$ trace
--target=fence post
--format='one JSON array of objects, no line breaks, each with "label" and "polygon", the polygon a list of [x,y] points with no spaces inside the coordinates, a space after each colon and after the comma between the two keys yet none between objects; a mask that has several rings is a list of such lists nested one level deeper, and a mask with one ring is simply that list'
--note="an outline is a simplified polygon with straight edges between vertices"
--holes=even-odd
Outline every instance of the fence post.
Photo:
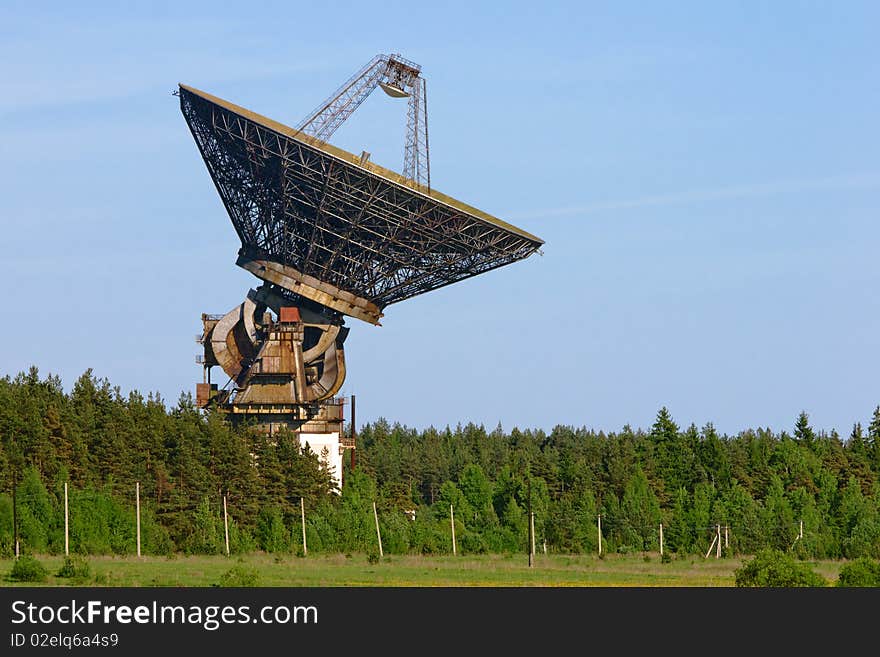
[{"label": "fence post", "polygon": [[136,523],[137,557],[141,557],[141,532],[140,507],[139,482],[136,482]]},{"label": "fence post", "polygon": [[454,522],[454,513],[453,506],[454,505],[450,504],[450,517],[452,537],[452,541],[453,555],[457,554],[456,542]]},{"label": "fence post", "polygon": [[64,504],[65,526],[65,556],[69,556],[69,516],[68,509],[69,511],[68,502],[68,484],[66,481],[64,484]]},{"label": "fence post", "polygon": [[18,527],[17,504],[17,487],[18,483],[17,478],[17,474],[15,470],[13,470],[13,484],[12,491],[13,513],[14,550],[16,559],[20,556],[20,551]]},{"label": "fence post", "polygon": [[227,499],[225,494],[223,497],[224,523],[225,545],[225,550],[228,557],[230,553],[229,540],[228,522],[227,503]]},{"label": "fence post", "polygon": [[301,520],[302,528],[303,550],[303,555],[306,556],[307,554],[306,531],[305,519],[304,512],[304,498],[301,497]]},{"label": "fence post", "polygon": [[379,525],[377,511],[375,501],[373,503],[373,507],[375,522],[377,534],[379,551],[380,557],[384,556],[382,545],[381,535]]}]

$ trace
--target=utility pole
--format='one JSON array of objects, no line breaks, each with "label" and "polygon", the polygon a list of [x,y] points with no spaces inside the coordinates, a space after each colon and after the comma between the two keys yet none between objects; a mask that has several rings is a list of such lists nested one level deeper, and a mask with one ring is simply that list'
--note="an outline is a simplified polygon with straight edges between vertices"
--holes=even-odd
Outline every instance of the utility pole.
[{"label": "utility pole", "polygon": [[17,507],[17,472],[14,468],[13,473],[13,487],[12,491],[13,509],[13,523],[14,547],[15,557],[18,558],[20,554],[18,526]]},{"label": "utility pole", "polygon": [[223,497],[224,525],[225,543],[225,550],[228,557],[230,553],[229,540],[228,521],[227,502],[227,498],[225,494]]},{"label": "utility pole", "polygon": [[[351,431],[352,443],[356,445],[356,396],[352,393],[351,400]],[[350,455],[350,468],[353,473],[356,464],[355,447],[352,447]]]},{"label": "utility pole", "polygon": [[663,539],[663,525],[661,522],[659,525],[659,544],[660,556],[662,557],[664,552]]},{"label": "utility pole", "polygon": [[455,556],[457,553],[454,520],[454,515],[453,506],[454,505],[450,504],[450,518],[452,539],[452,543],[453,555]]},{"label": "utility pole", "polygon": [[137,557],[141,558],[141,534],[140,509],[139,482],[136,482],[136,538],[137,544],[136,549],[137,553]]},{"label": "utility pole", "polygon": [[721,554],[721,541],[720,524],[716,524],[716,536],[717,540],[716,555],[716,559],[720,558]]},{"label": "utility pole", "polygon": [[69,556],[69,526],[68,503],[68,484],[66,481],[64,484],[64,504],[65,526],[65,556]]},{"label": "utility pole", "polygon": [[301,516],[302,528],[303,550],[303,555],[306,556],[307,554],[306,531],[305,519],[304,512],[304,498],[301,497]]},{"label": "utility pole", "polygon": [[533,567],[534,538],[533,533],[533,519],[532,508],[531,485],[530,473],[529,472],[528,485],[528,513],[529,519],[528,534],[529,532],[528,541],[528,563],[529,567]]},{"label": "utility pole", "polygon": [[725,549],[729,548],[729,526],[725,526],[724,531],[725,529]]},{"label": "utility pole", "polygon": [[598,553],[600,557],[602,554],[602,538],[601,517],[601,513],[597,515],[598,537]]},{"label": "utility pole", "polygon": [[536,537],[535,539],[534,520],[534,513],[530,513],[530,521],[531,543],[531,554],[533,558],[536,553],[535,543]]},{"label": "utility pole", "polygon": [[801,518],[799,525],[799,537],[802,541],[803,537],[803,521]]}]

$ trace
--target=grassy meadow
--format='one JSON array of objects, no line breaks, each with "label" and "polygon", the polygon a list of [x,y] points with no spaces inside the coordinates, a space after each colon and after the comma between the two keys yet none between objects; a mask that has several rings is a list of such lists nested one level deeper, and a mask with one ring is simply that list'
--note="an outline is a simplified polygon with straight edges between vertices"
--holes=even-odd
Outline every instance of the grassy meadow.
[{"label": "grassy meadow", "polygon": [[[310,555],[305,557],[257,553],[239,557],[210,556],[130,557],[97,556],[88,558],[90,577],[77,580],[55,576],[65,560],[62,555],[37,555],[49,573],[44,583],[38,584],[12,582],[8,576],[13,564],[11,559],[0,560],[0,586],[46,586],[197,587],[230,585],[228,573],[231,569],[248,574],[245,584],[266,587],[352,587],[367,586],[464,587],[471,586],[516,587],[524,586],[575,587],[734,587],[734,572],[743,562],[742,558],[705,559],[695,555],[662,563],[657,553],[599,556],[593,555],[536,555],[533,567],[529,568],[527,555],[418,556],[414,555],[390,555],[376,561],[363,554]],[[832,585],[843,561],[813,561],[809,564]]]}]

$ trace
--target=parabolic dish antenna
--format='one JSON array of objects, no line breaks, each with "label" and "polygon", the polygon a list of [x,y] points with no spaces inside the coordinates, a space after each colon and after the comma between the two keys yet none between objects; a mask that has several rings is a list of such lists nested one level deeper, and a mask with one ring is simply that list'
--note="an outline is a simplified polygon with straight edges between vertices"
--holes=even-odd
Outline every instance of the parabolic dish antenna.
[{"label": "parabolic dish antenna", "polygon": [[[418,65],[397,55],[377,55],[294,128],[182,83],[177,91],[184,117],[241,243],[236,263],[263,281],[248,293],[244,302],[222,315],[202,314],[203,331],[198,339],[204,350],[196,359],[204,367],[204,382],[197,385],[197,405],[215,407],[236,420],[250,419],[269,433],[283,427],[294,431],[314,448],[322,446],[341,483],[341,454],[355,446],[353,436],[345,438],[340,390],[346,374],[343,344],[350,329],[344,325],[346,315],[378,326],[386,306],[523,259],[541,249],[542,239],[430,187],[425,80]],[[402,175],[369,161],[369,153],[357,156],[329,143],[330,136],[377,86],[393,98],[407,98],[407,137]],[[211,382],[211,369],[218,365],[229,378],[222,388]]]}]

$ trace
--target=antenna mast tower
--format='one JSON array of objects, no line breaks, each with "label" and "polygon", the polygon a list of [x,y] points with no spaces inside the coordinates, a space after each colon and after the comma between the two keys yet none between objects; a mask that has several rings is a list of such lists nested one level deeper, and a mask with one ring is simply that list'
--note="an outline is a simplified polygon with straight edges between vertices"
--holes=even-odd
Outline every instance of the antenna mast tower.
[{"label": "antenna mast tower", "polygon": [[378,86],[392,98],[408,97],[407,128],[403,174],[421,187],[430,189],[430,171],[427,114],[426,81],[421,75],[421,67],[397,54],[379,54],[371,60],[298,124],[297,129],[326,142],[341,125],[365,100]]}]

